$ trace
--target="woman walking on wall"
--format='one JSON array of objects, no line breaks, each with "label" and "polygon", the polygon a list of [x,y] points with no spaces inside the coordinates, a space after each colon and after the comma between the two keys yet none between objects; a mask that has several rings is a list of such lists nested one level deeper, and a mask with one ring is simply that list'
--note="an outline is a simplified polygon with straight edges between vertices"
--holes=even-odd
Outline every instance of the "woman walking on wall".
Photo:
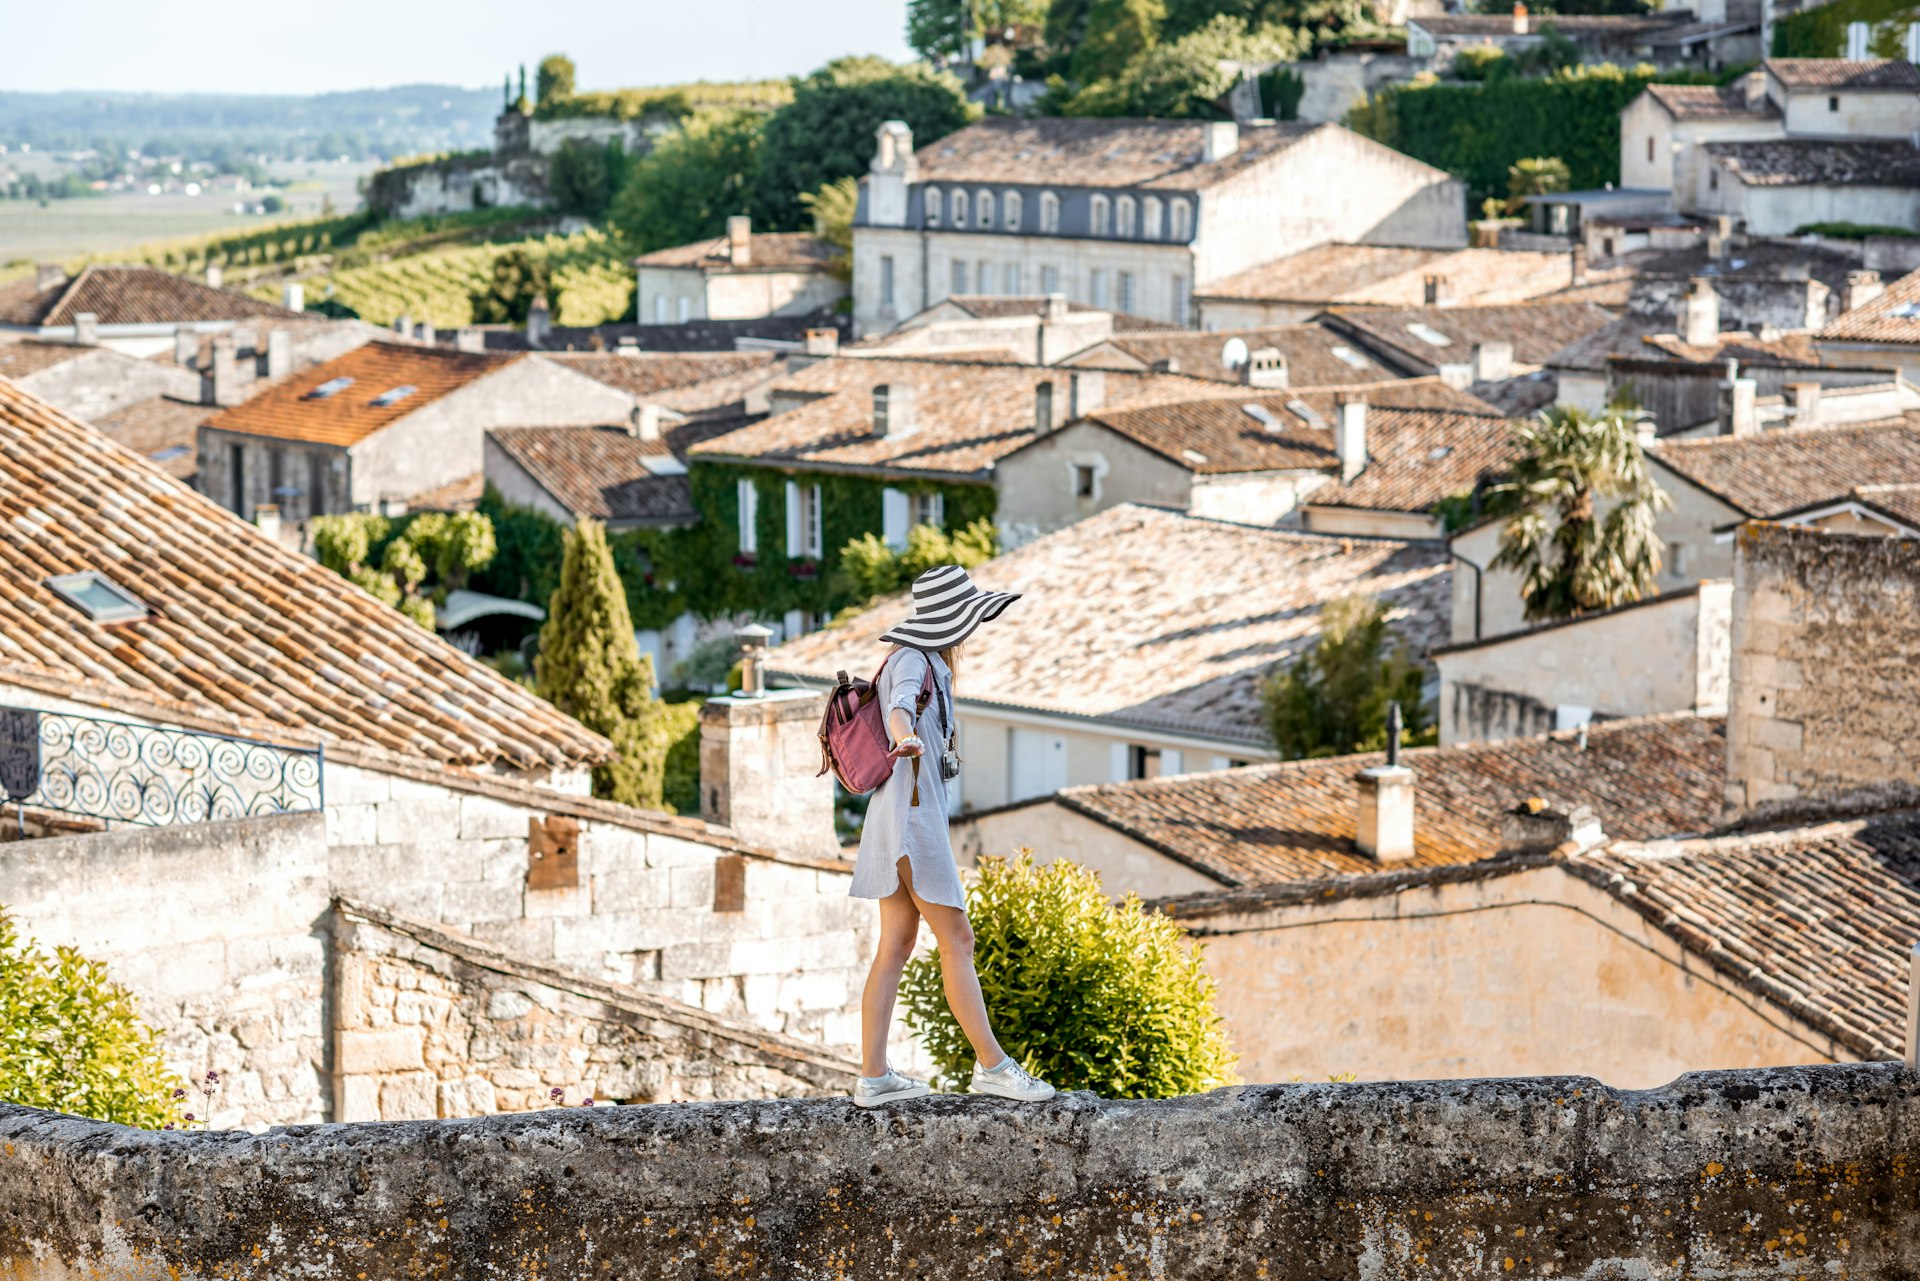
[{"label": "woman walking on wall", "polygon": [[[949,837],[947,784],[959,772],[952,693],[957,648],[978,626],[999,616],[1018,595],[979,590],[961,567],[948,565],[926,571],[913,581],[911,617],[880,637],[895,646],[876,683],[895,759],[891,776],[871,795],[850,894],[878,900],[881,926],[877,951],[862,998],[862,1071],[852,1095],[857,1106],[872,1107],[928,1095],[929,1087],[894,1070],[886,1060],[886,1045],[902,971],[915,946],[920,920],[925,920],[936,938],[947,1002],[977,1055],[970,1090],[1026,1101],[1051,1099],[1054,1087],[1030,1075],[1002,1049],[993,1034],[973,961],[974,937],[965,912],[965,898]],[[917,708],[929,669],[933,676],[933,695]]]}]

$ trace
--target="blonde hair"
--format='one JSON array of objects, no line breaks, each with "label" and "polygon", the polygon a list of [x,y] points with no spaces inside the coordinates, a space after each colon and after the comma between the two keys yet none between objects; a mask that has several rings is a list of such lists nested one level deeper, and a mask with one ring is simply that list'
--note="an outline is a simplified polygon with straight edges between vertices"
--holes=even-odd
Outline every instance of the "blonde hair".
[{"label": "blonde hair", "polygon": [[957,685],[957,660],[961,645],[957,643],[936,652],[949,669],[950,675],[950,687]]}]

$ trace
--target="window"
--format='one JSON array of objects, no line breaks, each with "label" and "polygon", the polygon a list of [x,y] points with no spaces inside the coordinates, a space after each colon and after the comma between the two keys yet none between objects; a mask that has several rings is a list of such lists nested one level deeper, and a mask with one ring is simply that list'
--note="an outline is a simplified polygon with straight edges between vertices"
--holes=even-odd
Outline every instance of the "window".
[{"label": "window", "polygon": [[326,515],[326,456],[317,452],[310,452],[307,456],[308,467],[307,490],[307,509],[309,518]]},{"label": "window", "polygon": [[1422,322],[1415,322],[1404,326],[1410,334],[1426,344],[1436,347],[1451,346],[1451,339],[1445,334]]},{"label": "window", "polygon": [[992,283],[993,275],[991,265],[988,261],[982,260],[977,264],[976,281],[976,286],[979,293],[989,295],[992,291]]},{"label": "window", "polygon": [[1018,192],[1011,191],[1004,194],[1002,202],[1004,228],[1009,231],[1020,231],[1023,219],[1023,196]]},{"label": "window", "polygon": [[327,399],[351,387],[354,381],[353,377],[336,377],[322,383],[305,394],[304,399]]},{"label": "window", "polygon": [[229,478],[229,509],[238,514],[246,516],[245,450],[241,444],[229,444],[227,451]]},{"label": "window", "polygon": [[963,260],[956,259],[951,262],[951,280],[950,293],[956,295],[964,295],[967,291],[967,265]]},{"label": "window", "polygon": [[1829,112],[1838,112],[1840,109],[1840,100],[1838,96],[1830,96],[1828,100]]},{"label": "window", "polygon": [[1118,307],[1120,312],[1133,315],[1136,310],[1135,277],[1133,272],[1122,271],[1117,273],[1118,289]]},{"label": "window", "polygon": [[1687,545],[1680,542],[1668,542],[1666,549],[1667,570],[1672,576],[1683,577],[1687,575]]},{"label": "window", "polygon": [[920,492],[912,495],[912,524],[919,525],[944,526],[944,496],[937,492]]},{"label": "window", "polygon": [[1163,215],[1163,203],[1158,197],[1147,197],[1143,203],[1143,234],[1146,239],[1158,240],[1161,235]]},{"label": "window", "polygon": [[956,190],[951,197],[951,226],[955,228],[965,228],[968,224],[968,194],[962,190]]},{"label": "window", "polygon": [[1708,173],[1710,190],[1717,191],[1718,187],[1718,173],[1717,166],[1709,169]]},{"label": "window", "polygon": [[1649,136],[1646,141],[1647,162],[1650,163],[1654,162],[1656,141],[1654,137]]},{"label": "window", "polygon": [[883,540],[888,547],[898,551],[906,549],[912,519],[910,499],[905,492],[891,488],[885,488],[882,492],[883,522]]},{"label": "window", "polygon": [[288,496],[289,492],[285,478],[285,448],[275,446],[268,449],[269,473],[269,499],[278,505]]},{"label": "window", "polygon": [[684,324],[689,321],[691,309],[691,298],[682,295],[677,301],[677,318],[679,323]]},{"label": "window", "polygon": [[751,556],[757,553],[757,517],[758,499],[757,488],[751,479],[742,478],[736,481],[738,549],[741,555]]},{"label": "window", "polygon": [[1109,235],[1110,223],[1110,199],[1104,195],[1093,195],[1090,202],[1090,234],[1097,236]]},{"label": "window", "polygon": [[823,552],[821,487],[817,485],[804,485],[790,480],[786,486],[787,516],[787,553],[790,558],[820,558]]},{"label": "window", "polygon": [[1042,266],[1040,275],[1041,292],[1045,294],[1060,293],[1060,279],[1057,267],[1051,266]]},{"label": "window", "polygon": [[105,624],[124,623],[145,619],[150,612],[147,606],[125,589],[93,570],[50,577],[45,580],[47,586],[70,604],[84,612],[93,621]]},{"label": "window", "polygon": [[378,407],[389,407],[409,397],[418,391],[415,385],[408,384],[392,388],[375,397],[371,404]]},{"label": "window", "polygon": [[1009,263],[1003,269],[1003,292],[1016,297],[1022,293],[1021,266],[1016,263]]},{"label": "window", "polygon": [[942,219],[942,194],[940,189],[936,187],[930,187],[925,190],[925,224],[930,227],[937,227],[941,225]]},{"label": "window", "polygon": [[1124,238],[1132,238],[1136,232],[1136,201],[1131,196],[1122,196],[1117,200],[1115,214],[1115,235]]},{"label": "window", "polygon": [[1103,269],[1094,269],[1089,272],[1091,304],[1098,308],[1106,308],[1108,304],[1108,285],[1107,272]]},{"label": "window", "polygon": [[1079,500],[1098,501],[1098,469],[1090,464],[1074,464],[1073,471],[1074,495]]},{"label": "window", "polygon": [[1162,773],[1162,754],[1160,749],[1141,745],[1130,745],[1128,752],[1128,778],[1133,781],[1160,777]]},{"label": "window", "polygon": [[1036,386],[1036,398],[1035,429],[1038,434],[1046,434],[1052,430],[1053,421],[1054,386],[1051,381],[1043,381]]},{"label": "window", "polygon": [[1181,199],[1170,202],[1170,238],[1176,241],[1184,241],[1190,238],[1192,229],[1192,205],[1186,200]]},{"label": "window", "polygon": [[668,299],[663,293],[655,296],[654,309],[654,324],[668,324]]},{"label": "window", "polygon": [[989,191],[982,190],[975,196],[975,207],[978,227],[982,230],[993,230],[995,222],[995,202],[993,194]]},{"label": "window", "polygon": [[882,255],[880,259],[880,299],[882,307],[891,308],[895,305],[894,261],[892,255]]},{"label": "window", "polygon": [[1187,278],[1180,274],[1176,274],[1171,277],[1171,320],[1176,324],[1184,326],[1188,324],[1191,301]]},{"label": "window", "polygon": [[1044,233],[1057,233],[1059,229],[1059,216],[1060,204],[1057,195],[1051,192],[1043,192],[1040,197],[1040,230]]}]

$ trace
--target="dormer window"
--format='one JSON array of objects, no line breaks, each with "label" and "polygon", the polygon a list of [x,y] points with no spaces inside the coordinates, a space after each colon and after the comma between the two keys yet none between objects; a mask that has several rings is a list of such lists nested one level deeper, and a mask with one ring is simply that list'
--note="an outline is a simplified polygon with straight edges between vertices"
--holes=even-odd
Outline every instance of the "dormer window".
[{"label": "dormer window", "polygon": [[1170,236],[1173,241],[1183,242],[1190,238],[1192,231],[1192,207],[1189,201],[1182,199],[1171,201],[1170,210]]},{"label": "dormer window", "polygon": [[982,230],[992,230],[995,222],[995,203],[993,193],[983,190],[976,194],[975,205],[978,227]]},{"label": "dormer window", "polygon": [[406,384],[389,389],[373,399],[372,404],[377,407],[389,407],[409,397],[417,392],[417,386]]},{"label": "dormer window", "polygon": [[1090,199],[1090,233],[1095,236],[1105,236],[1110,234],[1111,218],[1111,201],[1106,195],[1095,194]]},{"label": "dormer window", "polygon": [[68,603],[86,614],[90,620],[103,624],[115,624],[144,620],[152,611],[130,592],[93,570],[49,577],[45,582],[46,586]]},{"label": "dormer window", "polygon": [[327,380],[305,394],[305,399],[328,399],[351,387],[355,381],[350,375]]},{"label": "dormer window", "polygon": [[1019,192],[1009,191],[1002,197],[1003,225],[1007,231],[1020,231],[1023,215],[1023,197]]},{"label": "dormer window", "polygon": [[1142,230],[1144,238],[1157,241],[1161,236],[1163,221],[1163,203],[1159,198],[1150,196],[1143,200],[1143,225]]},{"label": "dormer window", "polygon": [[924,194],[926,226],[937,227],[942,223],[943,202],[941,189],[935,187],[927,187]]},{"label": "dormer window", "polygon": [[1132,196],[1121,196],[1116,203],[1115,234],[1123,238],[1132,238],[1136,233],[1136,202]]},{"label": "dormer window", "polygon": [[1051,192],[1043,192],[1040,196],[1040,231],[1044,233],[1057,233],[1059,229],[1060,202],[1058,196]]},{"label": "dormer window", "polygon": [[968,194],[963,190],[957,190],[952,193],[951,200],[951,227],[958,229],[964,228],[968,225],[969,205]]}]

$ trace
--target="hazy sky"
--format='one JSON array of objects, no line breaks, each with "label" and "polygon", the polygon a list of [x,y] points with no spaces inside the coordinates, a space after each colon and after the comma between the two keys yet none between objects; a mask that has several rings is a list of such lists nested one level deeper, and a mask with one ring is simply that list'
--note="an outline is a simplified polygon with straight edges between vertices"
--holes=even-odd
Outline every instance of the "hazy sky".
[{"label": "hazy sky", "polygon": [[108,89],[171,92],[305,93],[417,83],[495,86],[507,70],[558,50],[574,57],[581,89],[679,82],[773,77],[804,72],[841,53],[873,53],[905,59],[904,0],[409,0],[199,0],[183,5],[144,0],[0,0],[0,50],[8,50],[0,90]]}]

